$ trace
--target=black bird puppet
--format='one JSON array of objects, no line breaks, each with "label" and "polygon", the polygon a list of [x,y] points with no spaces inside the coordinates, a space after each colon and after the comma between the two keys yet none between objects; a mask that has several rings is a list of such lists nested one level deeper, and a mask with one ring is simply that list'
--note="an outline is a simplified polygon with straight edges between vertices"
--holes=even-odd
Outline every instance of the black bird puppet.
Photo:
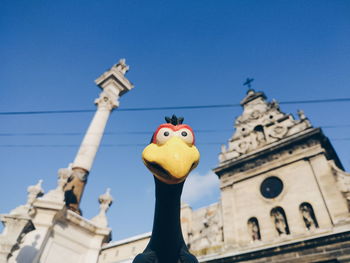
[{"label": "black bird puppet", "polygon": [[144,163],[154,176],[156,201],[152,234],[151,238],[145,250],[136,256],[132,263],[198,263],[196,257],[190,253],[184,241],[181,229],[180,216],[180,200],[183,187],[185,180],[188,175],[198,164],[200,156],[199,152],[194,145],[195,140],[193,131],[191,127],[182,123],[184,119],[173,115],[172,118],[166,117],[166,123],[159,126],[153,135],[151,142],[144,150],[142,154],[142,158]]}]

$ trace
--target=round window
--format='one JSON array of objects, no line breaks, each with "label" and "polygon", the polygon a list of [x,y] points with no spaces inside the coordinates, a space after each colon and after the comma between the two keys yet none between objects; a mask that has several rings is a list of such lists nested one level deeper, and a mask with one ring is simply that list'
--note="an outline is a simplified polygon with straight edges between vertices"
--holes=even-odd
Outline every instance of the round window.
[{"label": "round window", "polygon": [[282,191],[283,189],[283,182],[278,178],[274,176],[273,176],[265,179],[262,183],[260,187],[261,194],[266,198],[270,198],[269,199],[277,197]]}]

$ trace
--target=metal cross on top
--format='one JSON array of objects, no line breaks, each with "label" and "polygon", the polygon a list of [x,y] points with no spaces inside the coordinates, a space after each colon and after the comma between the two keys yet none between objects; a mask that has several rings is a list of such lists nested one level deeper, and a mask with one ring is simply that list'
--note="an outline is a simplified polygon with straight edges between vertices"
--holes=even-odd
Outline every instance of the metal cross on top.
[{"label": "metal cross on top", "polygon": [[250,90],[251,86],[251,83],[255,80],[252,78],[247,78],[245,82],[244,81],[243,85],[248,87]]}]

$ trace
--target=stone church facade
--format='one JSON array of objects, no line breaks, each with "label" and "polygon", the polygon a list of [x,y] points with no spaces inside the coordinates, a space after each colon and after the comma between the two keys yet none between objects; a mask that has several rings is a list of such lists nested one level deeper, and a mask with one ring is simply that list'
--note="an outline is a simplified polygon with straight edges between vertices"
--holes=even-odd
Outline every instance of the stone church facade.
[{"label": "stone church facade", "polygon": [[[241,103],[244,112],[234,122],[235,131],[228,144],[222,147],[219,157],[219,164],[214,170],[220,180],[221,197],[220,202],[195,210],[183,203],[181,214],[183,235],[191,250],[198,257],[200,262],[303,262],[308,263],[315,262],[350,262],[350,174],[344,172],[342,165],[330,142],[320,128],[314,128],[303,112],[298,110],[298,119],[282,112],[277,101],[267,101],[265,94],[250,89]],[[147,233],[142,235],[111,243],[102,248],[99,260],[100,263],[132,262],[132,258],[144,249],[152,233]]]}]

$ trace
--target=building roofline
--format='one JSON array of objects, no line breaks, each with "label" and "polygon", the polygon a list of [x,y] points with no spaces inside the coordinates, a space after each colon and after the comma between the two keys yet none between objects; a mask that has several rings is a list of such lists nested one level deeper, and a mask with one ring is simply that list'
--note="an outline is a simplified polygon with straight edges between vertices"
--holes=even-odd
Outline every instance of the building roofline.
[{"label": "building roofline", "polygon": [[104,246],[103,246],[101,250],[103,250],[116,246],[133,242],[139,240],[144,239],[148,237],[151,237],[152,232],[148,232],[141,234],[130,237],[125,239],[119,240],[112,242],[109,243]]}]

